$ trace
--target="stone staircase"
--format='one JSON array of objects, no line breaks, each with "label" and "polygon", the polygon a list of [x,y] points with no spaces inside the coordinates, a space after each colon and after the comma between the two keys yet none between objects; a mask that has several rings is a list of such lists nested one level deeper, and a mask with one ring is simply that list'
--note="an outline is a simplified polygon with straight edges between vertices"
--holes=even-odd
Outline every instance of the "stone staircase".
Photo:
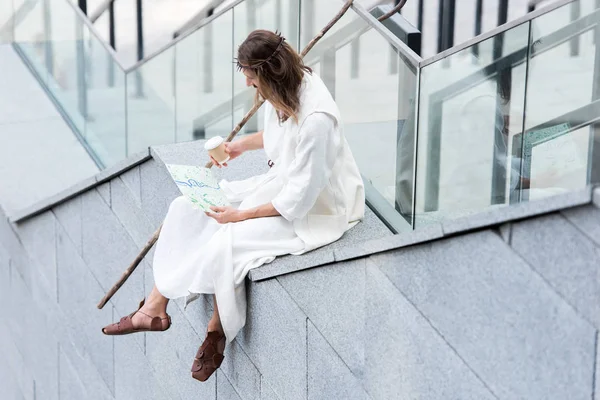
[{"label": "stone staircase", "polygon": [[[185,308],[181,300],[169,304],[174,326],[169,331],[118,337],[103,337],[99,328],[131,312],[152,286],[151,252],[131,278],[101,311],[94,307],[162,221],[169,204],[178,194],[163,165],[172,162],[203,164],[206,160],[200,141],[151,148],[47,200],[0,220],[0,291],[3,320],[0,331],[3,360],[0,365],[3,388],[15,399],[338,399],[516,399],[589,399],[595,388],[600,302],[600,189],[589,189],[496,210],[393,236],[368,209],[367,219],[337,242],[302,256],[285,256],[251,272],[248,281],[248,324],[226,351],[225,362],[216,375],[203,385],[190,377],[189,366],[203,337],[212,306],[204,297]],[[266,170],[265,156],[258,152],[246,155],[220,175],[241,178]]]}]

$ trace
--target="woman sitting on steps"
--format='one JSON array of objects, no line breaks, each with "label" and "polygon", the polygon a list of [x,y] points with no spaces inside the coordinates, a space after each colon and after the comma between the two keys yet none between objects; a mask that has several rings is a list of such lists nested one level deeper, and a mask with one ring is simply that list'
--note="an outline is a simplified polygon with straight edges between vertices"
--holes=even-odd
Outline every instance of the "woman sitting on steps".
[{"label": "woman sitting on steps", "polygon": [[335,241],[364,217],[365,198],[361,175],[342,132],[342,124],[337,106],[324,84],[303,62],[299,54],[278,34],[262,29],[251,33],[238,49],[237,67],[246,77],[247,85],[257,89],[256,100],[265,99],[264,131],[249,135],[227,144],[227,151],[232,161],[248,150],[264,149],[271,167],[269,172],[241,181],[221,181],[220,185],[234,207],[212,207],[213,212],[203,213],[197,209],[183,196],[177,198],[170,204],[156,248],[153,264],[155,286],[138,310],[102,330],[107,335],[121,335],[145,331],[163,331],[169,329],[171,321],[166,311],[169,300],[199,294],[214,294],[214,313],[208,325],[206,337],[193,361],[192,376],[201,381],[207,380],[221,364],[226,343],[233,340],[246,321],[246,297],[244,280],[250,270],[272,261],[278,256],[288,254],[299,255]]}]

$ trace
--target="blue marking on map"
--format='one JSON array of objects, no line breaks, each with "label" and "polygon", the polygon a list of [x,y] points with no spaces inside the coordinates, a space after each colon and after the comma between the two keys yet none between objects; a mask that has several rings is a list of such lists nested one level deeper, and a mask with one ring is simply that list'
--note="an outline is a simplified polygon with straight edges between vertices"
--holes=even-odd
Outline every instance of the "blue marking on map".
[{"label": "blue marking on map", "polygon": [[215,187],[199,182],[194,179],[188,179],[188,181],[175,181],[178,185],[190,187],[196,187],[200,188],[204,187],[216,190],[220,190],[220,187],[217,183],[217,186]]}]

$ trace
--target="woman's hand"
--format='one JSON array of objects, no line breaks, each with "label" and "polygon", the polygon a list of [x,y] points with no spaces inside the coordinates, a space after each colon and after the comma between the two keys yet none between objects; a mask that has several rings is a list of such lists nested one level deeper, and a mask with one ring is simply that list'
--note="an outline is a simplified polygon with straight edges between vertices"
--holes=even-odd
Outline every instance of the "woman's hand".
[{"label": "woman's hand", "polygon": [[219,223],[222,224],[240,222],[246,220],[247,218],[243,212],[239,210],[232,207],[221,207],[213,206],[209,208],[215,212],[206,212],[206,215],[214,219]]},{"label": "woman's hand", "polygon": [[[238,140],[231,142],[225,142],[224,147],[225,145],[225,151],[229,156],[229,161],[230,161],[238,157],[242,154],[247,150],[243,140]],[[227,163],[220,164],[211,156],[211,160],[213,164],[219,168],[223,166],[227,166]]]}]

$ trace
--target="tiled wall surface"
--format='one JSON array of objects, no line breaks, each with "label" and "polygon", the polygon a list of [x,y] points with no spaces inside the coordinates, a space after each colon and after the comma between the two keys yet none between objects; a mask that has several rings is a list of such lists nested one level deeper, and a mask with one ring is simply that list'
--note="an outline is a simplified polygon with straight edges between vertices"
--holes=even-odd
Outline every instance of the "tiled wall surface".
[{"label": "tiled wall surface", "polygon": [[227,349],[222,367],[206,384],[193,380],[188,369],[203,338],[212,305],[204,299],[193,303],[184,311],[181,300],[169,304],[174,326],[167,332],[108,337],[101,334],[101,327],[131,312],[153,285],[150,255],[102,311],[95,306],[160,224],[169,204],[179,194],[158,161],[150,160],[109,181],[37,216],[14,225],[0,218],[0,354],[0,382],[3,399],[303,399],[587,399],[599,399],[596,389],[600,319],[600,209],[592,204],[478,231],[255,282],[248,282],[248,318],[246,327]]}]

